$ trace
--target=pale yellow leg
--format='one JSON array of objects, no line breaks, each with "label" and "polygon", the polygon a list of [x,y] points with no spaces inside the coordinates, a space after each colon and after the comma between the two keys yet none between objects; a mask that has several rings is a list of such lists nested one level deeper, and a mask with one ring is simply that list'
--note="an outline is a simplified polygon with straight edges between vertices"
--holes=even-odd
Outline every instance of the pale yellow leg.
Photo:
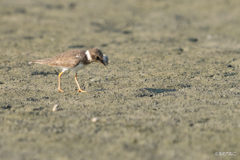
[{"label": "pale yellow leg", "polygon": [[60,87],[61,74],[62,76],[63,72],[62,72],[61,72],[58,77],[59,78],[58,89],[60,92],[64,92]]},{"label": "pale yellow leg", "polygon": [[82,90],[81,89],[77,80],[77,72],[75,75],[75,80],[79,89],[78,92],[87,92]]}]

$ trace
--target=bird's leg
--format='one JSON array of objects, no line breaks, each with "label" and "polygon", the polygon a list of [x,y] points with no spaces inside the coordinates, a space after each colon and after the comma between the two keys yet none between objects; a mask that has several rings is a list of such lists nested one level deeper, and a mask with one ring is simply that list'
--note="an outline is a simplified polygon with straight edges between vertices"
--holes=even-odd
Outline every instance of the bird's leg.
[{"label": "bird's leg", "polygon": [[60,84],[61,76],[63,73],[63,71],[59,74],[58,79],[59,77],[58,90],[61,92],[65,92],[60,88]]},{"label": "bird's leg", "polygon": [[77,73],[75,73],[75,80],[79,89],[78,92],[87,92],[82,90],[81,89],[77,80]]}]

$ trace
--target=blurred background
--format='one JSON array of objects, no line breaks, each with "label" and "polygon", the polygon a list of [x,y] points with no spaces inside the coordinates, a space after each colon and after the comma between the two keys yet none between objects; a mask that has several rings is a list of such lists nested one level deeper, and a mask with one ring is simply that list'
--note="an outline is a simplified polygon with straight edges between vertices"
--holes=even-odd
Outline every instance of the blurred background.
[{"label": "blurred background", "polygon": [[223,1],[219,0],[213,2],[205,0],[199,2],[186,0],[176,1],[154,0],[149,1],[139,0],[126,1],[104,0],[100,2],[92,0],[88,1],[52,1],[38,0],[34,1],[28,0],[13,0],[7,1],[1,0],[1,44],[2,49],[12,50],[17,49],[19,52],[28,50],[40,50],[44,47],[52,51],[61,50],[65,50],[73,48],[88,48],[93,46],[104,47],[118,43],[133,43],[140,42],[148,44],[153,41],[163,42],[168,41],[166,45],[175,46],[186,45],[186,39],[193,38],[192,41],[199,40],[203,46],[219,46],[217,42],[228,41],[232,40],[232,46],[222,43],[223,46],[236,47],[239,35],[238,27],[240,22],[239,21],[238,1],[230,0]]}]

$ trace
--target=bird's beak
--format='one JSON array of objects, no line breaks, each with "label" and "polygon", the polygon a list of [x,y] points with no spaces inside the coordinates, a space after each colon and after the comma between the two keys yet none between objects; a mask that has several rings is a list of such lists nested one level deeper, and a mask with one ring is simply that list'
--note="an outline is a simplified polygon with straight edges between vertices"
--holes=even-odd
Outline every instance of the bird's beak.
[{"label": "bird's beak", "polygon": [[103,59],[99,61],[101,61],[101,64],[102,62],[105,66],[108,65],[108,56],[104,54],[103,57]]},{"label": "bird's beak", "polygon": [[101,63],[106,66],[106,63],[102,60],[100,60]]}]

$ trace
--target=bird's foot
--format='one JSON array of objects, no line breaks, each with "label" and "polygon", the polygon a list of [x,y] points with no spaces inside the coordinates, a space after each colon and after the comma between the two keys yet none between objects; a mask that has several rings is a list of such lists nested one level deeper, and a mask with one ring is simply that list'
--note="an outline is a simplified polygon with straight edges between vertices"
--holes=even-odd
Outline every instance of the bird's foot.
[{"label": "bird's foot", "polygon": [[61,92],[65,92],[60,88],[57,89]]},{"label": "bird's foot", "polygon": [[87,92],[82,90],[80,89],[79,89],[78,92]]}]

